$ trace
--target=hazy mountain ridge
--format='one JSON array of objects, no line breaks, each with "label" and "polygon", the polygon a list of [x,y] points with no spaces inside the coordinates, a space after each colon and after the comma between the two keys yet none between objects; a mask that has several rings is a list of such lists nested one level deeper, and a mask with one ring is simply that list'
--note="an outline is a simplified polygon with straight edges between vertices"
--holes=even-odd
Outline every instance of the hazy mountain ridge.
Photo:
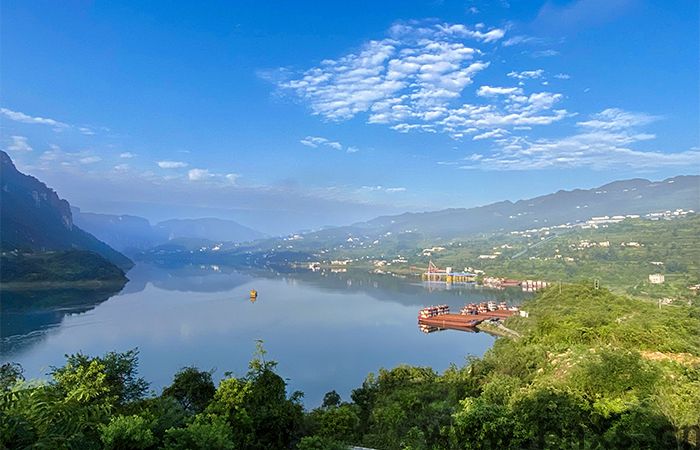
[{"label": "hazy mountain ridge", "polygon": [[80,250],[94,252],[122,269],[129,269],[134,263],[128,258],[74,224],[69,202],[60,198],[55,191],[36,178],[19,172],[7,153],[0,151],[0,169],[2,188],[2,194],[0,204],[0,245],[3,251],[17,250],[34,252]]},{"label": "hazy mountain ridge", "polygon": [[201,218],[197,219],[173,219],[157,223],[155,228],[161,232],[166,233],[168,240],[179,238],[199,238],[217,241],[240,242],[249,242],[266,237],[266,235],[251,228],[245,226],[235,221],[215,218]]},{"label": "hazy mountain ridge", "polygon": [[75,223],[82,227],[120,251],[133,254],[159,246],[181,238],[223,242],[248,242],[266,237],[264,234],[231,220],[212,218],[186,219],[174,219],[163,221],[153,225],[145,218],[131,215],[115,215],[84,212],[74,206],[73,211]]},{"label": "hazy mountain ridge", "polygon": [[659,182],[637,179],[618,181],[595,188],[563,191],[514,202],[504,201],[473,208],[456,208],[430,212],[406,213],[395,216],[382,216],[369,221],[307,233],[290,235],[285,238],[273,238],[242,245],[237,244],[211,245],[204,243],[197,249],[191,245],[159,246],[139,256],[144,259],[230,262],[243,261],[250,265],[309,261],[323,254],[331,258],[336,257],[339,250],[351,250],[357,255],[381,252],[398,253],[410,251],[423,244],[446,242],[455,239],[467,239],[482,234],[500,233],[565,224],[580,223],[597,216],[629,215],[642,215],[652,212],[680,209],[700,211],[700,176],[679,176]]},{"label": "hazy mountain ridge", "polygon": [[475,233],[515,230],[588,220],[593,216],[639,214],[680,208],[700,210],[700,176],[676,176],[656,183],[642,178],[617,181],[592,189],[561,190],[555,193],[517,201],[504,201],[473,208],[455,208],[423,213],[406,213],[395,216],[383,216],[366,222],[310,234],[317,235],[331,231],[335,233],[349,233],[366,231],[383,232],[403,232],[408,231],[420,233],[427,237],[453,238]]}]

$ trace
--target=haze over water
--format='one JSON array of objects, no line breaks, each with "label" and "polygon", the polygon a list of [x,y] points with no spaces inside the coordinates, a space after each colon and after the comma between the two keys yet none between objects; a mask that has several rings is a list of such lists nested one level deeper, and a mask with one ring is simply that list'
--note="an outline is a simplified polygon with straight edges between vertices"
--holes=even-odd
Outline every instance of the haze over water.
[{"label": "haze over water", "polygon": [[[462,365],[467,355],[481,355],[492,345],[494,338],[488,334],[447,331],[425,334],[418,329],[416,317],[420,307],[447,302],[455,311],[466,302],[508,298],[514,304],[524,297],[520,292],[500,292],[465,286],[446,290],[443,285],[430,286],[411,280],[361,273],[305,273],[279,274],[269,271],[241,273],[229,268],[214,266],[189,266],[167,270],[140,263],[127,274],[131,280],[121,292],[112,295],[87,291],[46,291],[34,294],[28,308],[26,294],[3,293],[2,318],[2,361],[17,361],[24,367],[27,378],[41,377],[52,365],[59,366],[64,363],[64,354],[81,351],[90,355],[100,355],[110,351],[123,351],[136,347],[140,350],[140,372],[157,392],[172,380],[172,375],[183,366],[194,365],[206,370],[215,369],[214,378],[220,378],[229,370],[237,376],[244,375],[258,339],[262,339],[269,358],[279,362],[279,373],[288,379],[289,391],[302,390],[308,407],[319,405],[325,392],[335,389],[347,400],[352,389],[360,385],[368,373],[402,364],[429,366],[441,371],[453,364]],[[51,295],[61,297],[60,306],[41,307]],[[250,302],[249,289],[259,290],[258,301]]]}]

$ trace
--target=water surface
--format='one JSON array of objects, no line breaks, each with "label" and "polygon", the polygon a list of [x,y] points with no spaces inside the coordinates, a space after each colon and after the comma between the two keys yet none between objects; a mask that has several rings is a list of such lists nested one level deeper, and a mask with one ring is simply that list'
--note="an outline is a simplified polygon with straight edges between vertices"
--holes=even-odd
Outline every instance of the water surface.
[{"label": "water surface", "polygon": [[[216,379],[228,371],[244,376],[257,339],[263,339],[269,358],[279,362],[278,372],[288,380],[290,390],[303,390],[307,406],[318,406],[325,392],[335,389],[347,400],[351,389],[359,386],[368,373],[402,364],[429,366],[441,371],[453,364],[462,365],[468,355],[481,355],[492,345],[494,338],[488,334],[447,331],[425,334],[417,326],[417,311],[424,306],[446,302],[455,310],[466,302],[505,299],[518,304],[524,295],[515,291],[493,291],[471,286],[454,287],[448,290],[443,284],[427,284],[385,275],[358,273],[305,272],[282,274],[267,270],[243,273],[227,267],[211,266],[190,266],[168,269],[140,263],[127,274],[130,280],[121,292],[67,290],[15,293],[3,292],[0,304],[0,360],[20,362],[28,378],[41,377],[54,365],[63,365],[65,354],[79,352],[96,355],[138,347],[140,351],[140,372],[157,392],[170,382],[174,373],[183,366],[195,365],[203,369],[215,369]],[[249,300],[249,289],[256,289],[260,295],[254,303]]]}]

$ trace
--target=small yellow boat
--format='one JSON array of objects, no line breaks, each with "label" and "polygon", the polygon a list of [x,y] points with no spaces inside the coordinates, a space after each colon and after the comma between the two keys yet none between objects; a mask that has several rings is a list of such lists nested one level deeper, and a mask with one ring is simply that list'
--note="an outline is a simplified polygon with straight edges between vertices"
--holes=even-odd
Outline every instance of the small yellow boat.
[{"label": "small yellow boat", "polygon": [[258,293],[255,289],[251,289],[250,292],[250,298],[252,299],[256,299],[258,295]]}]

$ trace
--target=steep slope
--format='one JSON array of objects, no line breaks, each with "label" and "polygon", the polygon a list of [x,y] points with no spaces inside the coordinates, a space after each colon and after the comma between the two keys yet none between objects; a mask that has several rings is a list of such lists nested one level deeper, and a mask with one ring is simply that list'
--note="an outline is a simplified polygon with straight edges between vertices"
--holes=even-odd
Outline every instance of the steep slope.
[{"label": "steep slope", "polygon": [[0,177],[1,183],[0,210],[0,248],[5,252],[15,250],[35,252],[77,250],[94,252],[122,269],[129,269],[133,264],[131,260],[83,230],[74,225],[69,202],[58,197],[57,193],[35,178],[19,172],[7,153],[0,151]]}]

